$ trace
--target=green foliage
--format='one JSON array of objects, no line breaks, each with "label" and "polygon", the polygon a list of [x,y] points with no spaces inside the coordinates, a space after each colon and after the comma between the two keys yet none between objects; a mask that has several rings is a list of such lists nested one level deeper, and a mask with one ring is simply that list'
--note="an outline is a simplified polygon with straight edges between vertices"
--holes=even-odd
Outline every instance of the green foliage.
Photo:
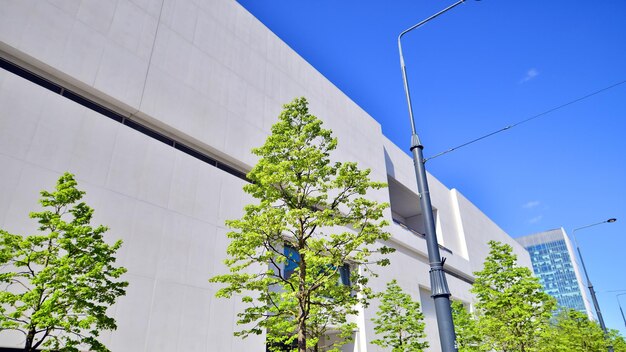
[{"label": "green foliage", "polygon": [[30,217],[38,220],[41,234],[26,236],[15,235],[0,229],[0,283],[4,284],[0,296],[0,332],[6,330],[17,330],[25,335],[25,351],[33,351],[37,348],[72,352],[77,351],[81,345],[89,346],[91,351],[109,351],[97,338],[100,330],[112,330],[116,328],[115,320],[108,316],[106,310],[120,296],[125,294],[125,288],[129,283],[116,280],[127,270],[121,267],[115,267],[115,252],[121,247],[121,240],[110,246],[104,242],[103,235],[107,230],[105,226],[90,227],[93,210],[84,203],[77,203],[85,193],[76,188],[77,184],[72,174],[66,173],[59,178],[54,192],[42,191],[40,203],[44,207],[44,211],[31,213]]},{"label": "green foliage", "polygon": [[[510,246],[490,240],[491,251],[485,261],[483,270],[475,273],[476,279],[472,289],[477,298],[476,315],[469,314],[460,302],[453,302],[452,309],[459,348],[459,352],[483,352],[487,351],[520,352],[561,352],[578,351],[585,352],[606,351],[608,346],[601,329],[597,323],[592,321],[584,314],[575,310],[563,309],[554,317],[556,303],[554,299],[544,292],[537,278],[533,277],[529,269],[517,266],[517,259]],[[626,352],[626,344],[620,335],[613,331],[609,335],[615,351]]]},{"label": "green foliage", "polygon": [[466,310],[465,306],[459,301],[453,301],[451,304],[452,313],[455,329],[457,339],[458,349],[459,352],[481,352],[486,351],[483,342],[484,339],[479,329],[477,320],[475,316]]},{"label": "green foliage", "polygon": [[611,329],[608,331],[608,335],[610,343],[614,350],[614,352],[626,352],[626,341],[623,336],[621,336],[620,332],[617,330]]},{"label": "green foliage", "polygon": [[[264,145],[252,151],[260,159],[247,176],[253,182],[243,188],[259,202],[247,205],[242,219],[227,221],[227,225],[234,230],[227,234],[231,241],[227,251],[229,257],[225,262],[230,268],[230,273],[214,277],[209,281],[224,284],[216,296],[229,298],[236,294],[243,295],[243,299],[249,306],[238,315],[238,323],[245,326],[236,335],[244,337],[265,332],[269,346],[292,345],[297,341],[299,351],[326,349],[333,351],[350,337],[355,326],[346,319],[356,313],[356,303],[365,303],[372,293],[367,287],[369,264],[387,265],[388,261],[381,255],[392,251],[385,246],[373,247],[380,240],[387,240],[390,235],[384,231],[383,211],[388,205],[370,200],[365,196],[369,189],[381,189],[386,184],[369,181],[369,170],[359,170],[354,162],[331,162],[330,153],[337,147],[337,140],[331,136],[331,131],[322,128],[322,122],[308,112],[308,103],[303,97],[285,106]],[[340,268],[346,263],[352,264],[351,287],[339,284]],[[330,331],[339,333],[341,338],[326,342],[325,335]],[[296,257],[288,256],[284,249],[285,244],[294,249]],[[291,275],[282,270],[287,263],[296,268]]]},{"label": "green foliage", "polygon": [[425,325],[423,321],[424,317],[420,309],[420,304],[412,299],[410,295],[403,292],[395,279],[388,283],[386,291],[382,294],[381,303],[376,314],[377,317],[372,319],[375,325],[374,329],[377,334],[382,335],[382,338],[370,342],[385,348],[392,348],[392,352],[418,352],[423,350],[428,347],[428,342],[422,340],[426,337],[424,330]]},{"label": "green foliage", "polygon": [[548,328],[549,320],[556,303],[554,299],[544,292],[539,280],[531,274],[530,268],[517,266],[517,258],[512,252],[511,246],[494,241],[489,241],[490,253],[486,259],[483,270],[475,273],[476,279],[471,291],[476,294],[477,302],[478,326],[488,348],[500,351],[515,351],[524,352],[537,351],[539,344],[541,332]]},{"label": "green foliage", "polygon": [[568,352],[572,351],[585,352],[602,352],[606,351],[608,346],[601,328],[597,323],[590,320],[586,314],[575,310],[567,309],[562,309],[555,318],[551,327],[544,331],[540,351],[545,352]]}]

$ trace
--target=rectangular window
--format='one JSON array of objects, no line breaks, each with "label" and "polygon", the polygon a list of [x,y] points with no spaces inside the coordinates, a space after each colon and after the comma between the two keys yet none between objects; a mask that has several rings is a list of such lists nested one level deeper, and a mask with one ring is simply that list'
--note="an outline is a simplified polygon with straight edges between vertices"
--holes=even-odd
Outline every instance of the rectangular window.
[{"label": "rectangular window", "polygon": [[[283,268],[284,276],[287,279],[294,273],[300,261],[300,255],[298,251],[294,248],[288,244],[285,244],[283,252],[286,258],[286,261]],[[350,264],[344,263],[339,269],[339,283],[346,286],[351,286],[350,276],[351,270]]]},{"label": "rectangular window", "polygon": [[284,265],[284,276],[287,280],[290,277],[298,266],[298,264],[300,261],[300,256],[299,252],[292,247],[285,243],[284,248],[284,254],[287,259]]},{"label": "rectangular window", "polygon": [[350,277],[351,269],[349,264],[343,264],[341,268],[339,269],[340,279],[341,284],[345,286],[351,286]]}]

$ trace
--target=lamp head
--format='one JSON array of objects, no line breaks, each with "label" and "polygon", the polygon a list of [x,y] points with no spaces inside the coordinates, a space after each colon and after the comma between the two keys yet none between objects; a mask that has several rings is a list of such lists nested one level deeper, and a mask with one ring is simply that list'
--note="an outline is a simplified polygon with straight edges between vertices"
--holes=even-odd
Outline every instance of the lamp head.
[{"label": "lamp head", "polygon": [[617,219],[615,218],[611,218],[609,219],[605,222],[612,223],[617,221]]}]

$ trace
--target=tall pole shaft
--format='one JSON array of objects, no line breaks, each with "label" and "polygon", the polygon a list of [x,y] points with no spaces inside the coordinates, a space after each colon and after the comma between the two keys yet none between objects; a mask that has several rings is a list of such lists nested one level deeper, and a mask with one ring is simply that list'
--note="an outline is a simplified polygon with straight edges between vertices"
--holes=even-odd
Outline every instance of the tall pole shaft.
[{"label": "tall pole shaft", "polygon": [[621,296],[626,295],[626,293],[616,294],[616,298],[620,311],[625,327],[626,325],[626,317],[624,315],[623,308],[622,310],[621,302],[619,298]]},{"label": "tall pole shaft", "polygon": [[[588,275],[580,249],[580,248],[576,242],[577,246],[577,250],[579,258],[581,262],[587,283],[592,299],[599,323],[604,333],[605,336],[608,340],[608,334],[603,318],[596,295],[595,291],[591,282]],[[608,352],[613,352],[613,348],[609,341]]]},{"label": "tall pole shaft", "polygon": [[435,224],[423,154],[423,147],[417,134],[406,68],[403,56],[401,41],[402,36],[414,29],[418,28],[433,19],[466,1],[459,0],[453,4],[402,32],[398,37],[398,46],[402,73],[412,132],[411,147],[420,201],[420,205],[425,226],[425,232],[430,270],[431,296],[434,302],[441,347],[441,352],[458,352],[457,344],[450,302],[450,294],[443,267],[444,263],[440,255],[439,246],[436,234]]},{"label": "tall pole shaft", "polygon": [[594,305],[598,319],[600,325],[605,334],[607,333],[606,328],[597,299],[594,289],[587,272],[581,252],[579,247],[577,247],[578,254],[584,271],[588,287],[590,291],[592,297],[592,301]]},{"label": "tall pole shaft", "polygon": [[413,134],[412,139],[412,151],[422,212],[425,226],[425,232],[430,270],[431,297],[433,298],[434,302],[438,327],[441,346],[441,351],[446,352],[456,352],[457,348],[456,335],[453,322],[450,301],[450,294],[443,267],[444,264],[441,258],[436,234],[435,225],[432,207],[423,155],[423,147],[419,142],[418,134]]}]

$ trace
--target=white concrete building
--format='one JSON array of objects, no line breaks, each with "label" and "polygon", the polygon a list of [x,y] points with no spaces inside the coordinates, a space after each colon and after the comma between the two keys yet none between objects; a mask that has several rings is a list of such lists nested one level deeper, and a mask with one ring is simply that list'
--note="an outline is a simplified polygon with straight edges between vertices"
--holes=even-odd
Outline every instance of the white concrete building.
[{"label": "white concrete building", "polygon": [[[30,233],[37,227],[26,215],[37,207],[38,191],[51,188],[64,171],[75,173],[81,188],[87,191],[86,202],[96,209],[95,222],[108,225],[110,239],[124,239],[118,263],[128,268],[129,291],[111,310],[119,330],[102,335],[102,341],[114,352],[266,351],[264,337],[241,339],[232,337],[240,302],[214,299],[215,287],[206,279],[227,269],[222,263],[227,242],[224,220],[238,218],[250,198],[242,192],[242,175],[256,162],[249,149],[262,144],[283,105],[298,96],[307,96],[312,112],[322,119],[340,141],[336,159],[358,162],[361,168],[371,168],[373,179],[388,182],[390,187],[373,195],[377,200],[390,202],[390,244],[398,249],[378,279],[371,282],[379,290],[392,278],[422,303],[432,352],[439,350],[434,308],[430,295],[425,240],[410,229],[422,231],[415,178],[411,158],[382,135],[380,125],[234,0],[1,0],[0,10],[0,228],[15,233]],[[487,241],[492,239],[512,244],[522,265],[532,266],[526,251],[457,191],[429,177],[442,255],[447,257],[448,283],[454,299],[471,302],[470,285],[473,271],[480,270],[488,250]],[[359,328],[354,345],[346,346],[345,351],[383,351],[367,342],[375,338],[371,321],[376,309],[375,303],[358,317]],[[0,347],[19,347],[24,337],[0,331]]]}]

